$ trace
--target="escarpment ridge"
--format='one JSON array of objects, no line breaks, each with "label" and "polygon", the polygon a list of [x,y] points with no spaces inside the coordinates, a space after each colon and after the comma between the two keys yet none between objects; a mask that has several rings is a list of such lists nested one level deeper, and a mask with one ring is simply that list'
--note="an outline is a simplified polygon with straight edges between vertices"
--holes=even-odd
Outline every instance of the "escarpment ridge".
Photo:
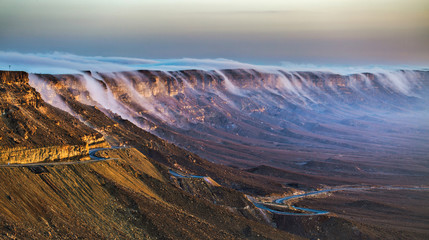
[{"label": "escarpment ridge", "polygon": [[[77,117],[82,116],[75,107],[77,102],[93,106],[111,118],[122,118],[141,128],[215,162],[242,168],[248,168],[264,165],[279,168],[315,172],[325,174],[334,168],[353,176],[383,172],[388,176],[392,174],[426,176],[421,173],[411,174],[422,161],[427,158],[429,137],[428,132],[429,75],[428,71],[396,70],[383,70],[343,75],[331,72],[313,71],[296,71],[265,69],[221,69],[217,70],[183,70],[171,71],[147,70],[116,72],[103,72],[89,71],[78,74],[30,74],[30,83],[40,92],[45,100]],[[327,159],[336,159],[340,163],[323,163]],[[412,158],[412,164],[403,160]],[[350,167],[350,161],[354,162],[354,167]]]}]

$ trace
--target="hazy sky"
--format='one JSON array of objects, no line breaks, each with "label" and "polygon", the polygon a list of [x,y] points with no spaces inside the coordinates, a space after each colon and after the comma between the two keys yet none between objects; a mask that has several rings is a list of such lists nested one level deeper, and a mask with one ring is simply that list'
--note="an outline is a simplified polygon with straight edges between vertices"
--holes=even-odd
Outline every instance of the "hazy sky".
[{"label": "hazy sky", "polygon": [[150,58],[154,59],[191,57],[196,58],[225,58],[258,63],[272,63],[284,61],[322,63],[384,63],[429,64],[429,0],[423,0],[228,0],[75,0],[71,1],[57,0],[1,0],[0,9],[0,51],[13,51],[39,53],[58,51],[84,55],[116,56]]}]

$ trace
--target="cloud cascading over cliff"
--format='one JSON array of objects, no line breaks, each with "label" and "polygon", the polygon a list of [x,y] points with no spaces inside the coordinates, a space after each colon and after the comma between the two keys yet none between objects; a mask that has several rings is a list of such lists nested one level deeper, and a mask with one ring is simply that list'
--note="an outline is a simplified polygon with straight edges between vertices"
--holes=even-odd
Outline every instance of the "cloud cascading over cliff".
[{"label": "cloud cascading over cliff", "polygon": [[[63,70],[78,66],[74,71],[53,74],[30,74],[30,82],[49,103],[71,113],[85,122],[73,108],[73,101],[95,106],[109,116],[129,120],[138,126],[214,161],[242,167],[247,167],[264,164],[280,167],[307,168],[312,171],[320,171],[316,168],[310,169],[309,161],[333,158],[343,161],[359,161],[361,171],[372,172],[382,169],[390,174],[396,172],[398,168],[413,168],[426,158],[429,139],[428,83],[429,75],[427,71],[421,70],[381,68],[363,69],[344,68],[340,71],[316,68],[312,71],[288,67],[258,66],[225,60],[195,60],[189,59],[156,61],[115,58],[91,58],[68,56],[66,60],[52,61],[51,67]],[[387,162],[391,163],[389,167],[383,165]],[[113,63],[116,67],[109,70]]]},{"label": "cloud cascading over cliff", "polygon": [[146,130],[195,152],[213,161],[240,166],[253,166],[261,164],[290,167],[303,167],[308,160],[334,158],[374,162],[390,161],[405,164],[403,159],[414,158],[423,159],[427,156],[428,128],[428,73],[423,67],[329,67],[320,67],[308,65],[260,66],[222,59],[188,59],[154,60],[114,57],[85,57],[62,53],[46,54],[28,54],[1,52],[0,65],[31,72],[30,82],[47,102],[70,113],[85,122],[73,108],[73,101],[95,106],[111,117],[119,116]]}]

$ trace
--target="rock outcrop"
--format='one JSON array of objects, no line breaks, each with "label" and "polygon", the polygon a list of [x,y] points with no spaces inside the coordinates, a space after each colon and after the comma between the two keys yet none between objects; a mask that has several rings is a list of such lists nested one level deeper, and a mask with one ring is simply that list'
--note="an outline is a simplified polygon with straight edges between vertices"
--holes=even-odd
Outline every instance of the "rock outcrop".
[{"label": "rock outcrop", "polygon": [[90,148],[109,146],[102,135],[84,124],[69,114],[44,102],[39,92],[29,85],[28,73],[20,72],[0,71],[0,163],[24,163],[46,161],[52,161],[72,157],[87,155]]},{"label": "rock outcrop", "polygon": [[9,148],[4,150],[0,150],[0,163],[6,164],[5,163],[11,164],[20,163],[18,164],[28,163],[45,162],[59,160],[76,157],[83,157],[88,155],[88,146],[76,146],[64,145],[62,146],[55,146],[39,148],[30,149],[22,148]]}]

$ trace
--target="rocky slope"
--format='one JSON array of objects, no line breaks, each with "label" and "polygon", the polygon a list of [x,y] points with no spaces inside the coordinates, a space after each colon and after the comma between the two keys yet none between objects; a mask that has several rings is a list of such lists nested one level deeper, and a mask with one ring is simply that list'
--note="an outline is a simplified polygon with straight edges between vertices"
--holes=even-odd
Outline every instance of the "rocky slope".
[{"label": "rocky slope", "polygon": [[[170,176],[165,168],[147,158],[135,149],[121,149],[104,152],[100,156],[113,157],[119,159],[95,163],[61,166],[46,166],[43,171],[33,172],[27,168],[0,168],[0,178],[3,183],[0,188],[0,206],[1,238],[12,239],[155,239],[301,239],[295,236],[236,214],[227,208],[188,194],[175,186],[170,180]],[[12,177],[14,181],[8,181]]]}]

